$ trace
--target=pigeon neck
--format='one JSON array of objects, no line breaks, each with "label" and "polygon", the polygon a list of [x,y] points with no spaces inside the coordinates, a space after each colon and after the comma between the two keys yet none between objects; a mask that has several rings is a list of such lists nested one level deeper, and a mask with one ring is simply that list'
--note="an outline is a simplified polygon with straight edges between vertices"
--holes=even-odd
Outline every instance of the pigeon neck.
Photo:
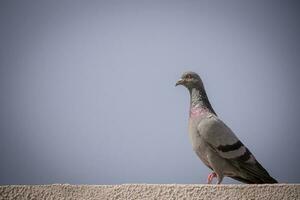
[{"label": "pigeon neck", "polygon": [[194,108],[200,108],[207,109],[211,112],[215,114],[216,114],[213,109],[209,101],[205,91],[204,88],[191,88],[193,89],[189,89],[190,93],[190,103],[191,109]]}]

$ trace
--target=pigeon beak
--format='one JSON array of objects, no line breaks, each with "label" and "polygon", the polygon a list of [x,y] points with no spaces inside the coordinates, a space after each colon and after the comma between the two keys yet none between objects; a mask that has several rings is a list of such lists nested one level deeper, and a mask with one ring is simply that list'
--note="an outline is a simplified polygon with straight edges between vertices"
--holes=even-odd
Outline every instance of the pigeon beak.
[{"label": "pigeon beak", "polygon": [[176,82],[175,87],[179,85],[183,85],[185,82],[185,80],[184,79],[180,79]]}]

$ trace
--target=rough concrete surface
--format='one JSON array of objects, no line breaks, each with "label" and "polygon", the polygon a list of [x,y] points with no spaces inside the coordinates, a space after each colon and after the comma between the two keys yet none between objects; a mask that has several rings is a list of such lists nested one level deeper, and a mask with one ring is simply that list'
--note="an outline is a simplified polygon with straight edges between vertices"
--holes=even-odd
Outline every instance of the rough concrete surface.
[{"label": "rough concrete surface", "polygon": [[109,185],[80,185],[58,184],[52,185],[14,185],[0,186],[0,200],[12,199],[17,200],[22,199],[30,199],[63,200],[73,199],[80,200],[85,199],[90,200],[95,199],[99,199],[103,200],[108,199],[199,199],[208,200],[212,199],[225,200],[242,200],[246,199],[275,200],[284,200],[291,199],[295,200],[300,199],[300,184],[249,185],[179,185],[173,184],[169,185],[141,184]]}]

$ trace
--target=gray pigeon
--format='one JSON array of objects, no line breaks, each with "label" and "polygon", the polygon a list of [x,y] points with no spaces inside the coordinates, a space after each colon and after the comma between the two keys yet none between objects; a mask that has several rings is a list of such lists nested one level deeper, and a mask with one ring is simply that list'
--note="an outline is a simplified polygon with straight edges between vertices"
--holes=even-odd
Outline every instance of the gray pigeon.
[{"label": "gray pigeon", "polygon": [[210,168],[213,172],[208,175],[207,183],[211,184],[213,178],[217,177],[218,181],[217,183],[220,184],[225,176],[227,176],[242,182],[251,184],[276,183],[278,182],[269,175],[269,174],[255,158],[245,145],[243,144],[226,124],[218,118],[209,101],[202,81],[198,74],[191,72],[185,72],[182,76],[180,80],[177,81],[176,85],[183,85],[189,90],[190,96],[189,128],[189,137],[191,141],[193,149],[206,166]]}]

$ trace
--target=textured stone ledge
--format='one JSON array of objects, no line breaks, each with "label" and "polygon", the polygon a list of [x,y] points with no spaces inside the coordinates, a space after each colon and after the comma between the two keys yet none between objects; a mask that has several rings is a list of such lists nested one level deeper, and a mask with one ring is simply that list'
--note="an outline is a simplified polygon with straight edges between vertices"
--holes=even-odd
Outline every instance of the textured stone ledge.
[{"label": "textured stone ledge", "polygon": [[264,185],[175,185],[168,185],[136,184],[112,185],[80,185],[58,184],[52,185],[16,185],[0,186],[0,199],[16,199],[45,199],[47,200],[74,199],[78,200],[85,199],[89,200],[94,199],[157,199],[201,199],[205,200],[216,199],[223,200],[228,199],[232,200],[255,199],[266,200],[264,199],[281,200],[291,199],[295,200],[300,199],[300,184],[286,184]]}]

